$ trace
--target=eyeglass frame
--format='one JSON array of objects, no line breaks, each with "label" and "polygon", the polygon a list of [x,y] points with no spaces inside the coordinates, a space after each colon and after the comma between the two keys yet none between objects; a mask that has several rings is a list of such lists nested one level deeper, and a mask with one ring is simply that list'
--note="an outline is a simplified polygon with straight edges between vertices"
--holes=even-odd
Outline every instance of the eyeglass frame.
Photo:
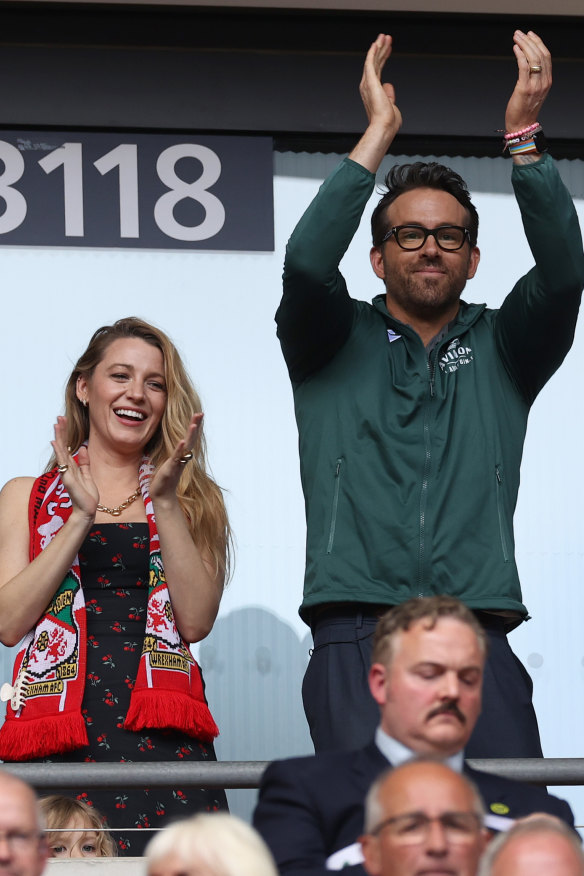
[{"label": "eyeglass frame", "polygon": [[45,833],[42,831],[0,830],[0,842],[5,841],[12,853],[26,851],[36,842],[46,842]]},{"label": "eyeglass frame", "polygon": [[[426,243],[428,236],[432,235],[436,241],[436,245],[444,252],[459,252],[467,241],[471,246],[470,230],[466,227],[454,225],[443,225],[430,229],[423,226],[412,223],[392,227],[388,230],[380,242],[379,246],[381,246],[393,236],[398,246],[403,250],[407,252],[417,251],[423,248]],[[405,247],[398,242],[397,233],[405,228],[413,228],[418,229],[424,232],[424,238],[420,245],[415,247]],[[448,249],[442,246],[438,240],[437,233],[442,230],[451,228],[463,232],[463,238],[460,246]]]},{"label": "eyeglass frame", "polygon": [[[448,811],[437,816],[431,817],[422,812],[405,813],[387,818],[381,822],[368,833],[376,838],[386,828],[406,819],[418,818],[420,822],[420,827],[423,831],[423,835],[408,839],[406,834],[406,839],[398,834],[393,834],[392,838],[399,844],[408,845],[415,845],[426,841],[429,831],[430,825],[436,822],[440,823],[447,835],[452,825],[445,824],[443,820],[457,816],[469,817],[475,822],[477,835],[484,826],[483,816],[474,811],[466,812]],[[461,845],[472,842],[474,834],[470,832],[466,834],[461,834],[459,838],[453,838],[449,835],[450,842]]]}]

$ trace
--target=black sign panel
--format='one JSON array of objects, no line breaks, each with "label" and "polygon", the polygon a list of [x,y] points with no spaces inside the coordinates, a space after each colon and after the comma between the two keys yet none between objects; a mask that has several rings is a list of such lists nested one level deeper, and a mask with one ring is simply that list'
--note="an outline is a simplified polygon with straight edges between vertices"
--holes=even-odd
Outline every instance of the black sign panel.
[{"label": "black sign panel", "polygon": [[14,245],[270,251],[274,250],[272,138],[152,134],[0,131],[0,244]]}]

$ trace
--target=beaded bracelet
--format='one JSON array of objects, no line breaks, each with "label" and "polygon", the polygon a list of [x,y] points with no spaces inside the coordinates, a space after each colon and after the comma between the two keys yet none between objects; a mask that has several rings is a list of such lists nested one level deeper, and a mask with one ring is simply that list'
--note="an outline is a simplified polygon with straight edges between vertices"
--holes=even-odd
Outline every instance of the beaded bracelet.
[{"label": "beaded bracelet", "polygon": [[[512,134],[506,134],[503,143],[503,152],[508,149],[510,154],[521,154],[522,152],[537,151],[537,147],[533,148],[535,135],[539,134],[543,130],[540,124],[536,122],[535,126],[529,126],[529,132],[526,128],[523,132],[515,132]],[[532,147],[525,149],[521,148],[524,143]]]},{"label": "beaded bracelet", "polygon": [[520,138],[524,135],[534,132],[538,128],[540,127],[539,122],[536,122],[528,126],[515,132],[506,132],[504,136],[504,140],[512,140],[516,138]]}]

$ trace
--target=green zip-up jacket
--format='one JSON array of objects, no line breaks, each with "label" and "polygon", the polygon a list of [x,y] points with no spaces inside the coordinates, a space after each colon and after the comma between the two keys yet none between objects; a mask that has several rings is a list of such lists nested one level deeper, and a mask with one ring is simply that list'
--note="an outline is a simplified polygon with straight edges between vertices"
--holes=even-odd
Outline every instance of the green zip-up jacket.
[{"label": "green zip-up jacket", "polygon": [[462,302],[456,319],[429,357],[417,332],[390,316],[382,294],[370,304],[350,297],[338,265],[352,239],[374,186],[374,174],[346,158],[324,183],[293,233],[286,249],[283,298],[276,315],[278,334],[293,385],[307,523],[306,574],[301,615],[308,620],[311,607],[336,602],[359,602],[392,605],[416,596],[446,593],[460,598],[473,609],[510,612],[526,618],[514,554],[513,517],[517,499],[521,458],[529,410],[540,389],[561,364],[572,343],[584,279],[584,257],[577,215],[552,159],[547,154],[537,163],[513,167],[512,182],[536,265],[515,284],[499,310]]}]

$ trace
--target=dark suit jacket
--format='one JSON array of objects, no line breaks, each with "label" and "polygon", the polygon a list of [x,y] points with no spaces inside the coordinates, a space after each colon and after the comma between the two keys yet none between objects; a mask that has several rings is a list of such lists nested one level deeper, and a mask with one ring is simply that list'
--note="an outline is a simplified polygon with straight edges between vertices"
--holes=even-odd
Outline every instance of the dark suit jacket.
[{"label": "dark suit jacket", "polygon": [[[363,830],[364,799],[370,786],[377,776],[391,765],[372,741],[366,748],[351,752],[334,752],[274,762],[267,768],[261,783],[259,801],[254,814],[254,824],[272,851],[280,872],[286,876],[322,876],[326,873],[325,862],[331,854],[356,842]],[[566,802],[547,793],[545,789],[474,770],[465,766],[465,774],[475,782],[481,792],[487,811],[515,818],[539,811],[556,815],[573,827],[574,821],[572,811]],[[365,872],[360,864],[343,869],[344,876],[359,876]]]}]

